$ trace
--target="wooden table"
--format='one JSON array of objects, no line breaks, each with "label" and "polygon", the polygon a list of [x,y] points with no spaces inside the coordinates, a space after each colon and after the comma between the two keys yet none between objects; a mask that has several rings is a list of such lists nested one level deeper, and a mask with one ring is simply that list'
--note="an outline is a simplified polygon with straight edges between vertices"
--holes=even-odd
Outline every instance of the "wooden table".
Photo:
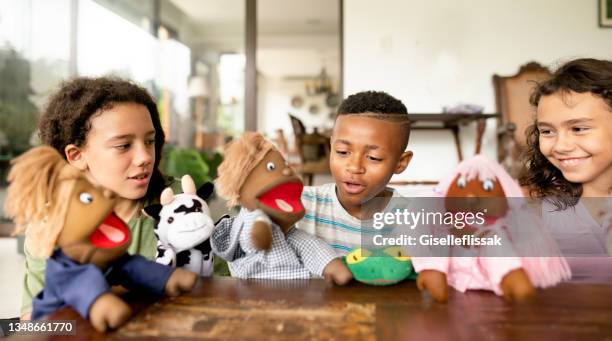
[{"label": "wooden table", "polygon": [[[459,135],[460,126],[468,124],[472,122],[476,122],[475,150],[474,154],[480,153],[482,143],[482,139],[486,126],[486,120],[490,118],[496,118],[500,115],[496,113],[483,114],[473,113],[409,113],[409,118],[411,122],[411,130],[450,130],[453,135],[456,153],[459,161],[463,160],[464,154],[461,147],[461,143]],[[396,185],[436,185],[439,181],[424,180],[426,181],[392,181],[391,184]]]},{"label": "wooden table", "polygon": [[132,300],[131,304],[138,313],[130,322],[117,331],[104,335],[95,331],[71,309],[63,309],[52,315],[51,319],[77,320],[77,338],[85,340],[155,337],[166,339],[187,338],[273,340],[337,339],[378,340],[499,339],[574,339],[578,340],[597,339],[612,339],[612,285],[578,284],[566,283],[540,292],[535,301],[522,305],[513,305],[489,292],[473,291],[463,295],[453,290],[448,304],[435,303],[418,291],[414,282],[405,282],[389,287],[373,287],[354,282],[346,287],[327,286],[323,280],[297,281],[251,281],[228,278],[215,278],[200,280],[192,293],[178,298],[166,298],[154,303],[140,299]]},{"label": "wooden table", "polygon": [[[475,146],[475,154],[480,152],[482,137],[486,124],[486,119],[491,118],[495,118],[500,115],[496,113],[491,114],[469,113],[409,113],[409,118],[412,124],[411,129],[414,130],[432,130],[447,129],[452,131],[459,162],[463,160],[463,154],[459,137],[459,127],[475,121],[477,124],[477,130]],[[421,122],[428,122],[441,123],[441,126],[424,126],[418,123]]]}]

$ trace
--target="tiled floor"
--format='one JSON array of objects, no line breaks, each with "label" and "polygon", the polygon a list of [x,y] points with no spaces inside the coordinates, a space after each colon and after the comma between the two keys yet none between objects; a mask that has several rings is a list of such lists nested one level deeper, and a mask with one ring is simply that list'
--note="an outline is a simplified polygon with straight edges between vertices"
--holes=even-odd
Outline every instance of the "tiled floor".
[{"label": "tiled floor", "polygon": [[14,238],[0,238],[0,318],[9,318],[19,316],[19,312],[21,303],[22,289],[22,284],[24,272],[24,260],[23,256],[17,253],[17,240]]}]

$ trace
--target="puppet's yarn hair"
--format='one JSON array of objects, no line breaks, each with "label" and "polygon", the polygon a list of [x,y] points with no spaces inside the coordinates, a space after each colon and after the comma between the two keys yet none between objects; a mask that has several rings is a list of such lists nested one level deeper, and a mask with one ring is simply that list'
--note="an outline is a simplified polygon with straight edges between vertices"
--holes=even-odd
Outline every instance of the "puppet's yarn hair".
[{"label": "puppet's yarn hair", "polygon": [[42,256],[49,256],[52,252],[58,235],[63,227],[70,194],[76,181],[65,181],[68,180],[75,180],[83,176],[82,172],[67,163],[55,149],[47,146],[40,146],[30,150],[11,161],[12,167],[8,176],[9,185],[4,209],[7,216],[13,220],[16,226],[13,235],[26,231],[26,243],[30,246],[29,250],[35,255]]},{"label": "puppet's yarn hair", "polygon": [[238,202],[240,190],[249,174],[265,156],[269,151],[275,149],[272,143],[265,139],[262,134],[251,132],[244,132],[239,139],[228,144],[225,150],[224,160],[220,165],[218,169],[219,176],[215,183],[216,190],[218,195],[227,200],[227,204],[230,208],[236,206]]},{"label": "puppet's yarn hair", "polygon": [[498,179],[507,198],[508,197],[523,197],[523,194],[516,180],[511,177],[499,164],[490,160],[482,155],[478,154],[461,162],[454,170],[454,171],[441,181],[434,191],[439,195],[445,196],[454,180],[459,175],[465,177],[468,182],[476,178],[481,181]]}]

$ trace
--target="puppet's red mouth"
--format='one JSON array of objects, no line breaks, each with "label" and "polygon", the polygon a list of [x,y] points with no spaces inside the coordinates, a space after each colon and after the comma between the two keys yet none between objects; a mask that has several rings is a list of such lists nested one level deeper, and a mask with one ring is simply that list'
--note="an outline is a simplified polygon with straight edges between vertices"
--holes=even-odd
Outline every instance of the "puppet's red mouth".
[{"label": "puppet's red mouth", "polygon": [[113,212],[111,212],[97,229],[93,233],[90,237],[90,240],[93,245],[99,248],[112,248],[120,246],[129,241],[129,230],[123,221]]},{"label": "puppet's red mouth", "polygon": [[274,187],[258,197],[259,201],[264,205],[281,212],[288,213],[297,213],[303,211],[304,209],[301,202],[301,195],[303,188],[303,184],[300,182],[287,182]]}]

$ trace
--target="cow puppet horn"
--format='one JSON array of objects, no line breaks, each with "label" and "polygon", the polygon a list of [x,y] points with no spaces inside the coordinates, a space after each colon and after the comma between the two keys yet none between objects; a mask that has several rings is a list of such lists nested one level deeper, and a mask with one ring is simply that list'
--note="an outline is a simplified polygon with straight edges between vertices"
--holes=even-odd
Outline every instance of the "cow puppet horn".
[{"label": "cow puppet horn", "polygon": [[163,205],[166,205],[172,202],[174,198],[174,194],[171,188],[169,187],[162,191],[160,199],[160,203]]},{"label": "cow puppet horn", "polygon": [[194,182],[192,178],[188,175],[184,175],[181,180],[182,189],[184,193],[189,194],[195,195],[196,193],[196,187]]}]

